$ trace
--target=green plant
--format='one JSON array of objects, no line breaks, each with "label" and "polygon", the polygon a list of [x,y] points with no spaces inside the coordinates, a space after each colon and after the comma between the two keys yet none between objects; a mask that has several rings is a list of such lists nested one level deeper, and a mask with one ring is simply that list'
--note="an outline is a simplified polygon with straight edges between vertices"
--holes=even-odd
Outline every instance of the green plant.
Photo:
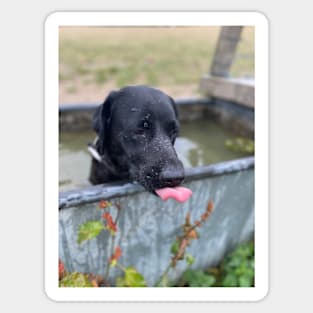
[{"label": "green plant", "polygon": [[65,268],[64,264],[60,261],[59,262],[59,287],[97,287],[99,286],[101,282],[101,278],[99,277],[94,276],[90,274],[86,274],[77,272],[74,272],[70,273],[65,270]]},{"label": "green plant", "polygon": [[172,244],[171,249],[172,258],[164,272],[161,276],[159,280],[156,284],[157,287],[168,287],[168,274],[170,270],[176,267],[177,262],[185,259],[188,265],[191,266],[194,262],[194,257],[188,253],[185,257],[186,248],[190,245],[192,240],[200,238],[196,228],[200,228],[205,221],[206,221],[213,211],[214,204],[210,200],[205,211],[201,216],[200,220],[197,220],[192,224],[190,220],[190,213],[186,213],[185,222],[182,226],[183,235],[177,237],[175,242]]},{"label": "green plant", "polygon": [[184,272],[184,273],[181,280],[181,284],[183,285],[187,285],[190,287],[209,287],[214,286],[215,282],[216,284],[216,279],[214,275],[210,274],[208,274],[200,270],[193,270],[189,269]]},{"label": "green plant", "polygon": [[102,230],[106,229],[101,221],[88,221],[88,222],[80,226],[78,236],[78,241],[77,239],[78,244],[80,244],[87,240],[89,240],[98,236]]},{"label": "green plant", "polygon": [[241,245],[225,258],[222,263],[221,266],[222,273],[220,281],[220,285],[224,287],[250,287],[254,286],[254,242],[250,242]]},{"label": "green plant", "polygon": [[72,273],[66,274],[61,280],[59,283],[59,286],[62,287],[93,287],[93,285],[91,281],[89,280],[88,275],[82,273],[74,272]]},{"label": "green plant", "polygon": [[120,267],[124,273],[124,276],[122,277],[118,277],[116,281],[116,285],[119,287],[146,287],[146,283],[143,276],[139,273],[137,271],[134,267],[128,267],[126,268]]},{"label": "green plant", "polygon": [[88,221],[79,227],[77,243],[81,244],[86,241],[97,237],[103,231],[109,231],[111,238],[111,256],[107,263],[104,277],[97,278],[90,281],[87,275],[80,273],[72,273],[64,275],[64,264],[59,265],[60,287],[77,286],[85,287],[93,286],[98,287],[101,282],[101,284],[110,285],[107,281],[111,267],[117,267],[123,272],[123,276],[117,278],[116,283],[117,287],[145,287],[146,283],[143,276],[133,267],[123,267],[118,261],[122,254],[122,250],[119,246],[115,246],[115,235],[118,229],[117,224],[121,208],[119,204],[115,202],[115,206],[117,210],[115,221],[108,210],[112,207],[112,203],[102,200],[98,205],[98,209],[106,211],[102,215],[102,220],[98,221]]},{"label": "green plant", "polygon": [[211,268],[205,271],[189,269],[184,272],[178,283],[179,286],[202,287],[254,287],[254,242],[248,242],[240,245],[232,252],[226,256],[222,262],[217,267]]},{"label": "green plant", "polygon": [[254,141],[250,139],[246,138],[238,137],[234,139],[233,140],[229,139],[226,140],[225,143],[226,148],[237,152],[253,154],[254,152]]},{"label": "green plant", "polygon": [[[105,273],[103,277],[99,276],[95,277],[90,274],[78,273],[77,272],[71,273],[66,272],[64,265],[60,260],[59,265],[59,287],[98,287],[104,285],[109,287],[108,279],[110,268],[116,266],[123,272],[123,276],[116,278],[116,286],[121,287],[145,287],[146,283],[144,277],[132,266],[126,267],[122,266],[118,261],[122,254],[122,250],[119,246],[115,246],[115,235],[118,230],[117,224],[121,208],[119,203],[114,203],[117,210],[115,221],[108,210],[112,207],[112,203],[102,200],[98,205],[98,209],[105,210],[100,221],[88,221],[79,227],[77,243],[82,244],[86,241],[97,237],[103,231],[109,231],[111,238],[111,256],[108,260],[106,267]],[[191,254],[185,253],[187,248],[194,239],[198,239],[199,235],[197,231],[208,218],[211,214],[213,210],[213,202],[209,201],[208,205],[205,211],[198,220],[193,223],[190,220],[190,212],[185,216],[185,222],[182,226],[182,235],[177,237],[171,247],[171,251],[172,257],[167,267],[161,276],[156,286],[169,286],[168,277],[168,272],[176,267],[177,261],[185,260],[190,267],[195,260]],[[212,284],[212,277],[201,276],[199,271],[195,282],[195,286],[202,286]]]}]

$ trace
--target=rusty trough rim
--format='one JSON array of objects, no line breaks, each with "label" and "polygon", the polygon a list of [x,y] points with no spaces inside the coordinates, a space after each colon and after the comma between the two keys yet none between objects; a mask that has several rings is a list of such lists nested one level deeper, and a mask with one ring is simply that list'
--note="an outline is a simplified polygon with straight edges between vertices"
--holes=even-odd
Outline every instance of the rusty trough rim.
[{"label": "rusty trough rim", "polygon": [[[113,183],[97,185],[84,188],[61,192],[59,194],[59,210],[60,210],[80,205],[98,202],[103,199],[107,200],[118,197],[130,195],[146,191],[140,184],[125,181],[121,181]],[[185,170],[185,182],[223,175],[254,168],[255,160],[254,156],[253,156],[213,164],[199,167],[189,168]]]}]

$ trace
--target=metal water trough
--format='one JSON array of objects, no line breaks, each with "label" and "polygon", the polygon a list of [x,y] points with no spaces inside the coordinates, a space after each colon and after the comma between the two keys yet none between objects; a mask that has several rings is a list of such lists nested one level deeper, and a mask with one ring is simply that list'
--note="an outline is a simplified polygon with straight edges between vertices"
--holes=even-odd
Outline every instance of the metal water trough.
[{"label": "metal water trough", "polygon": [[[199,230],[199,239],[193,241],[186,251],[194,256],[195,261],[191,267],[198,269],[205,269],[218,263],[224,255],[240,243],[253,238],[254,230],[254,157],[249,157],[186,170],[186,179],[184,184],[194,192],[192,196],[186,203],[180,204],[171,199],[164,202],[154,195],[144,191],[141,186],[127,182],[92,186],[84,189],[60,192],[59,197],[59,255],[68,271],[76,271],[104,275],[107,263],[112,253],[112,236],[105,230],[96,238],[78,245],[77,240],[79,226],[88,221],[101,220],[101,211],[97,209],[98,202],[103,199],[112,201],[112,205],[109,209],[114,219],[117,213],[116,204],[120,207],[120,211],[114,245],[122,248],[122,256],[119,261],[124,267],[133,266],[144,276],[148,286],[154,286],[168,265],[171,258],[171,247],[177,236],[181,235],[181,226],[188,211],[191,215],[191,222],[199,220],[211,199],[214,204],[214,212]],[[254,110],[229,102],[216,99],[188,99],[177,101],[181,119],[195,118],[205,115],[214,116],[222,122],[234,126],[237,131],[253,136],[254,132]],[[79,125],[89,127],[91,115],[97,105],[60,106],[60,129],[74,129]],[[185,261],[177,262],[177,267],[169,272],[169,280],[175,282],[188,267]],[[117,277],[123,274],[117,266],[110,270],[109,279],[113,285]]]}]

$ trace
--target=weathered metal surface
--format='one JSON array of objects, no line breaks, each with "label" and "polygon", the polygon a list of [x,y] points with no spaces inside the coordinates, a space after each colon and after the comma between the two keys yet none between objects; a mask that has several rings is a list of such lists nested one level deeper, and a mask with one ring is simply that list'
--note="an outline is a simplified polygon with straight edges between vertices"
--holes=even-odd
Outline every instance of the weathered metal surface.
[{"label": "weathered metal surface", "polygon": [[[75,205],[79,205],[96,202],[102,199],[109,199],[122,196],[134,194],[144,190],[142,186],[126,182],[122,182],[118,183],[114,183],[92,186],[86,188],[63,192],[59,193],[59,209],[67,208]],[[240,159],[222,162],[210,165],[186,169],[186,176],[185,180],[186,182],[198,179],[221,175],[247,169],[254,167],[254,156]]]},{"label": "weathered metal surface", "polygon": [[[219,262],[223,256],[227,252],[240,242],[250,239],[253,235],[254,229],[254,168],[250,166],[244,170],[232,170],[222,174],[217,171],[215,176],[211,176],[206,178],[195,175],[193,180],[186,182],[186,186],[193,190],[193,195],[187,203],[181,204],[171,200],[164,202],[157,197],[144,191],[137,190],[132,195],[125,192],[123,196],[114,197],[110,200],[114,203],[118,202],[121,208],[118,223],[118,229],[114,243],[122,248],[123,254],[119,261],[124,266],[134,266],[145,278],[149,286],[153,286],[157,282],[169,263],[171,257],[170,248],[177,236],[181,234],[181,226],[184,222],[187,212],[191,212],[191,221],[199,220],[210,199],[214,204],[214,211],[210,217],[199,230],[200,238],[193,241],[186,251],[194,256],[195,262],[191,267],[196,268],[206,268]],[[77,244],[78,229],[81,224],[91,220],[100,220],[102,212],[96,209],[96,203],[92,203],[64,209],[59,212],[59,255],[68,271],[79,271],[103,275],[111,252],[112,238],[107,231],[103,231],[100,236],[81,244]],[[187,267],[186,261],[181,261],[169,274],[169,280],[176,280]],[[110,270],[110,280],[114,284],[116,277],[123,275],[121,270],[115,267]],[[110,211],[114,218],[116,214],[116,208],[111,207]]]}]

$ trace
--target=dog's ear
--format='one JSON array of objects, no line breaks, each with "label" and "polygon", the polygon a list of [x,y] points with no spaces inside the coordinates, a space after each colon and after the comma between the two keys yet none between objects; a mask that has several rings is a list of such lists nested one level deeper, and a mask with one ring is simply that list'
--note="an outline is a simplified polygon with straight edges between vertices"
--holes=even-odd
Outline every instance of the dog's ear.
[{"label": "dog's ear", "polygon": [[169,98],[172,104],[173,108],[175,112],[176,117],[178,120],[178,111],[177,106],[175,102],[172,97],[169,96]]},{"label": "dog's ear", "polygon": [[97,134],[99,139],[99,151],[100,155],[103,155],[104,153],[105,148],[108,135],[109,131],[109,127],[111,118],[112,103],[115,96],[116,92],[112,91],[107,97],[104,101],[102,105],[99,106],[93,116],[92,125],[93,128]]}]

